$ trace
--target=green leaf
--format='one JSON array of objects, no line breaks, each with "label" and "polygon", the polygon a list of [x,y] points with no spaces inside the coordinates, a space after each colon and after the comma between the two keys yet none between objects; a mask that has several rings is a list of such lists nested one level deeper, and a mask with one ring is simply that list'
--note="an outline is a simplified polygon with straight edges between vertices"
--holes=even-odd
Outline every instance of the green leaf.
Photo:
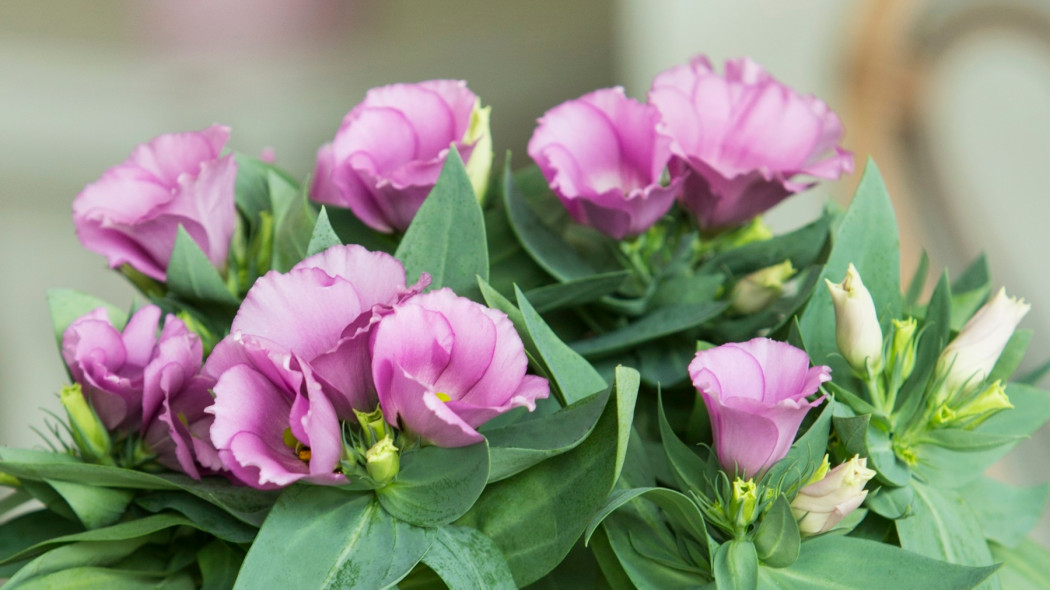
[{"label": "green leaf", "polygon": [[1050,551],[1030,540],[1025,540],[1015,548],[1007,548],[994,543],[991,544],[992,554],[995,560],[1003,563],[1003,567],[999,570],[999,577],[1003,587],[1012,590],[1044,590],[1050,587],[1050,571],[1045,567],[1050,560]]},{"label": "green leaf", "polygon": [[317,222],[317,213],[307,196],[308,187],[298,187],[282,175],[271,169],[267,178],[274,217],[272,268],[281,272],[286,272],[307,256],[308,247]]},{"label": "green leaf", "polygon": [[57,546],[71,543],[94,542],[125,541],[147,536],[159,531],[174,527],[186,525],[192,526],[191,522],[182,516],[170,514],[157,514],[119,523],[107,527],[50,538],[37,543],[26,549],[5,559],[3,563],[9,563],[37,556]]},{"label": "green leaf", "polygon": [[87,529],[93,529],[103,527],[114,523],[123,515],[134,494],[131,490],[105,488],[65,481],[51,480],[46,482],[64,499]]},{"label": "green leaf", "polygon": [[649,487],[618,490],[611,494],[605,504],[590,522],[584,536],[585,543],[602,522],[611,514],[626,504],[638,498],[644,498],[660,507],[668,517],[669,522],[674,524],[676,528],[689,533],[696,542],[706,547],[707,541],[707,533],[703,517],[697,505],[687,496],[677,491],[667,488]]},{"label": "green leaf", "polygon": [[233,587],[244,557],[244,550],[234,548],[220,540],[215,539],[203,547],[197,554],[197,561],[201,571],[202,581],[201,590],[226,590]]},{"label": "green leaf", "polygon": [[319,213],[307,247],[306,256],[312,256],[334,246],[342,245],[342,242],[330,223],[326,208],[322,206]]},{"label": "green leaf", "polygon": [[114,564],[131,554],[147,542],[148,538],[140,537],[121,541],[80,542],[58,547],[44,553],[21,568],[8,582],[4,587],[9,589],[27,587],[27,582],[60,571],[83,566],[102,566]]},{"label": "green leaf", "polygon": [[824,535],[804,541],[798,560],[789,568],[760,568],[760,580],[763,589],[778,590],[952,590],[975,587],[995,571],[996,566],[970,567],[951,564],[914,553],[889,544],[837,535]]},{"label": "green leaf", "polygon": [[[890,198],[876,165],[869,159],[864,173],[851,203],[834,232],[830,255],[821,277],[835,283],[842,280],[850,263],[854,264],[873,298],[879,318],[899,318],[901,310],[899,245],[898,230]],[[850,371],[843,358],[837,355],[834,312],[828,289],[817,288],[800,319],[801,331],[813,364],[831,364],[834,374],[848,375]]]},{"label": "green leaf", "polygon": [[1025,437],[1011,435],[1007,435],[967,430],[959,428],[944,428],[926,432],[920,437],[922,442],[940,446],[952,450],[965,452],[992,449],[1011,443],[1015,444]]},{"label": "green leaf", "polygon": [[986,254],[982,254],[975,259],[952,285],[953,292],[963,292],[975,290],[987,290],[990,284],[991,276]]},{"label": "green leaf", "polygon": [[572,450],[547,460],[519,474],[488,486],[473,508],[455,524],[474,528],[491,538],[502,551],[519,586],[524,586],[542,577],[562,560],[585,530],[592,516],[602,506],[622,468],[628,445],[639,381],[635,370],[618,368],[613,393],[594,429],[584,442]]},{"label": "green leaf", "polygon": [[754,543],[758,558],[765,565],[776,568],[783,568],[791,565],[798,559],[801,543],[801,537],[796,520],[786,496],[781,493],[764,514],[755,532]]},{"label": "green leaf", "polygon": [[24,590],[79,590],[85,588],[106,588],[106,590],[193,590],[195,586],[191,578],[185,574],[176,574],[166,578],[161,578],[155,575],[120,569],[87,566],[60,570],[34,579],[18,587]]},{"label": "green leaf", "polygon": [[868,494],[864,504],[877,514],[891,520],[900,518],[906,515],[914,499],[914,490],[910,484],[902,487],[881,487],[876,492]]},{"label": "green leaf", "polygon": [[704,460],[691,448],[681,441],[671,427],[667,420],[661,395],[658,399],[658,414],[660,435],[663,449],[666,456],[673,476],[681,489],[706,494],[710,491],[708,481],[713,481],[716,473],[719,469],[717,465]]},{"label": "green leaf", "polygon": [[929,257],[925,250],[923,250],[917,267],[910,282],[905,295],[904,302],[909,315],[914,315],[911,311],[917,304],[923,292],[929,270]]},{"label": "green leaf", "polygon": [[624,271],[597,274],[561,283],[557,283],[533,289],[525,293],[528,299],[534,306],[538,312],[547,312],[569,307],[593,302],[616,291],[630,276],[630,271]]},{"label": "green leaf", "polygon": [[548,373],[554,381],[562,395],[561,404],[567,406],[605,389],[606,385],[605,381],[589,363],[562,341],[557,336],[543,320],[520,290],[516,288],[516,296],[522,319]]},{"label": "green leaf", "polygon": [[357,244],[375,252],[384,252],[392,254],[398,245],[398,240],[395,236],[381,233],[374,230],[366,225],[355,216],[350,210],[337,207],[325,208],[331,226],[336,233],[340,242],[344,244]]},{"label": "green leaf", "polygon": [[[12,563],[11,557],[24,551],[30,547],[53,538],[65,536],[82,530],[81,526],[48,510],[40,510],[25,514],[4,522],[0,528],[0,563]],[[0,568],[0,577],[8,577],[11,571]]]},{"label": "green leaf", "polygon": [[[621,510],[606,520],[593,536],[591,544],[600,543],[603,535],[608,542],[610,553],[632,584],[631,588],[658,588],[662,590],[693,589],[702,581],[710,579],[706,572],[695,565],[689,563],[681,556],[676,554],[675,540],[664,526],[651,523]],[[660,544],[664,550],[663,559],[659,562],[653,559],[653,546]],[[645,551],[640,548],[648,544]]]},{"label": "green leaf", "polygon": [[589,357],[597,357],[631,348],[671,334],[694,328],[720,314],[726,307],[726,303],[706,302],[702,303],[674,305],[654,310],[641,318],[624,327],[590,338],[570,343],[571,348],[580,354]]},{"label": "green leaf", "polygon": [[1039,521],[1050,497],[1050,483],[1024,488],[1011,486],[986,477],[982,477],[958,491],[973,510],[982,529],[985,537],[1005,547],[1012,547],[1020,544]]},{"label": "green leaf", "polygon": [[724,273],[735,277],[790,260],[795,268],[803,268],[810,265],[818,258],[828,239],[832,215],[825,213],[815,221],[794,231],[766,240],[747,244],[727,251],[716,256],[702,266],[700,272],[706,273],[715,272]]},{"label": "green leaf", "polygon": [[180,224],[167,270],[166,283],[170,292],[188,301],[236,308],[239,302],[230,292],[218,270],[214,267],[206,255],[181,224]]},{"label": "green leaf", "polygon": [[250,543],[255,537],[256,527],[245,523],[220,508],[193,495],[180,491],[157,491],[142,493],[136,496],[135,503],[151,512],[156,513],[166,510],[172,510],[181,514],[191,520],[198,529],[205,531],[219,538],[235,543]]},{"label": "green leaf", "polygon": [[522,170],[517,178],[510,172],[510,161],[508,157],[504,173],[504,200],[510,225],[522,246],[542,269],[560,282],[587,277],[605,270],[619,270],[617,269],[597,269],[578,255],[573,247],[566,242],[560,234],[549,228],[530,206],[519,188],[519,182],[527,182],[541,190],[546,190],[546,182],[538,168],[533,166]]},{"label": "green leaf", "polygon": [[871,416],[867,414],[860,416],[849,417],[833,416],[834,428],[850,456],[856,454],[868,459],[870,468],[876,470],[879,479],[892,486],[904,486],[911,480],[911,473],[907,464],[897,458],[888,435],[869,423]]},{"label": "green leaf", "polygon": [[987,286],[981,289],[963,292],[958,292],[957,287],[953,286],[953,290],[951,316],[950,326],[953,331],[957,331],[961,329],[966,322],[970,319],[981,305],[988,299],[989,289]]},{"label": "green leaf", "polygon": [[606,391],[586,398],[547,416],[524,421],[490,430],[481,429],[488,441],[490,467],[488,481],[492,483],[516,474],[550,457],[561,454],[580,445],[593,430],[610,395]]},{"label": "green leaf", "polygon": [[477,276],[487,280],[489,267],[483,216],[461,159],[456,149],[450,149],[437,183],[416,214],[397,249],[395,256],[404,263],[409,282],[413,282],[424,272],[430,273],[433,280],[430,288],[450,287],[459,295],[478,299]]},{"label": "green leaf", "polygon": [[489,471],[487,443],[483,442],[460,448],[446,448],[430,446],[404,453],[401,458],[401,470],[394,481],[376,491],[380,504],[390,515],[404,522],[420,526],[429,527],[447,524],[463,515],[474,503],[485,487]]},{"label": "green leaf", "polygon": [[930,299],[925,316],[920,325],[921,335],[916,351],[916,361],[913,373],[902,387],[897,400],[898,423],[905,424],[914,419],[921,419],[925,408],[927,385],[935,369],[938,357],[946,344],[950,335],[951,291],[946,272],[941,277]]},{"label": "green leaf", "polygon": [[321,486],[293,486],[283,493],[261,529],[245,559],[234,589],[293,588],[386,588],[395,584],[412,570],[429,548],[433,539],[429,530],[403,523],[389,516],[370,493],[352,494],[340,489]]},{"label": "green leaf", "polygon": [[118,330],[122,330],[127,320],[127,314],[122,310],[102,300],[87,294],[71,289],[48,289],[47,294],[48,305],[56,339],[60,347],[64,332],[72,322],[91,311],[100,307],[105,307],[112,325]]},{"label": "green leaf", "polygon": [[490,539],[472,528],[452,526],[445,526],[437,529],[434,534],[434,542],[424,556],[422,561],[439,575],[449,590],[502,589],[517,589],[508,566],[499,549]]},{"label": "green leaf", "polygon": [[[933,558],[956,564],[975,566],[986,566],[993,563],[989,548],[977,519],[969,507],[955,491],[936,488],[916,481],[913,485],[916,494],[908,518],[897,519],[895,523],[902,548]],[[980,588],[999,588],[997,580],[993,579],[986,582]]]},{"label": "green leaf", "polygon": [[715,552],[713,565],[718,590],[756,590],[758,586],[758,559],[755,546],[749,541],[734,539],[719,546]]}]

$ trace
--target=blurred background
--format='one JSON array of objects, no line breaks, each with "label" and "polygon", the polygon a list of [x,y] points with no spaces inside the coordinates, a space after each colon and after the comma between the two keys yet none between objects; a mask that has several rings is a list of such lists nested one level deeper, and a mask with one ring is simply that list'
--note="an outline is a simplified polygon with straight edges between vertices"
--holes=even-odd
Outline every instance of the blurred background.
[{"label": "blurred background", "polygon": [[[161,133],[200,129],[216,121],[233,127],[232,148],[253,155],[273,147],[279,164],[300,178],[311,172],[316,148],[332,138],[344,114],[373,86],[435,78],[462,78],[493,109],[492,126],[497,155],[510,148],[520,164],[536,118],[552,106],[600,87],[623,85],[631,95],[643,99],[653,75],[700,52],[716,61],[748,54],[785,83],[823,98],[846,122],[845,146],[857,154],[857,174],[791,199],[772,211],[770,222],[778,231],[793,228],[814,217],[829,197],[847,203],[868,155],[877,160],[893,195],[902,232],[904,274],[908,278],[924,248],[935,270],[946,267],[956,276],[982,251],[988,256],[997,283],[1034,304],[1022,327],[1037,330],[1025,366],[1034,367],[1050,356],[1050,274],[1043,272],[1050,243],[1050,196],[1044,187],[1050,159],[1050,3],[1038,0],[740,0],[731,3],[688,0],[532,0],[528,2],[441,1],[227,0],[220,2],[141,2],[133,0],[53,0],[44,7],[32,0],[4,0],[0,12],[0,444],[30,446],[42,444],[30,428],[43,426],[41,407],[58,411],[57,392],[66,380],[50,327],[44,292],[51,287],[75,287],[127,308],[134,294],[117,273],[107,272],[104,259],[81,248],[72,229],[71,201],[81,188],[127,157],[134,146]],[[994,468],[1003,478],[1025,485],[1050,480],[1050,430],[1044,429]],[[1038,538],[1050,545],[1050,525],[1045,518]]]}]

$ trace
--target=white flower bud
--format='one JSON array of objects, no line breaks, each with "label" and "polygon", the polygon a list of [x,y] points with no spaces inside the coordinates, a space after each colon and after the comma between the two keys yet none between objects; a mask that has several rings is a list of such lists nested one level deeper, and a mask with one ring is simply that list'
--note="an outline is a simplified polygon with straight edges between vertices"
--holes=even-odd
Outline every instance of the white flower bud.
[{"label": "white flower bud", "polygon": [[796,271],[788,259],[783,262],[751,273],[745,276],[737,282],[732,291],[729,298],[733,310],[741,314],[751,314],[763,310],[781,296],[784,290],[784,283],[794,275]]},{"label": "white flower bud", "polygon": [[820,480],[803,487],[791,504],[792,512],[799,521],[799,529],[802,534],[817,534],[831,530],[846,516],[862,504],[868,492],[864,488],[868,481],[876,475],[876,471],[866,468],[866,459],[856,456],[832,469]]},{"label": "white flower bud", "polygon": [[851,262],[842,283],[836,284],[826,280],[834,306],[836,322],[836,341],[839,351],[858,374],[869,378],[882,369],[883,361],[882,351],[883,341],[881,329],[872,298]]},{"label": "white flower bud", "polygon": [[939,358],[937,368],[938,374],[944,376],[940,399],[947,400],[960,393],[967,393],[979,387],[990,373],[1018,324],[1031,307],[1022,300],[1006,296],[1004,289],[1000,289],[988,302],[977,311],[963,327],[955,339],[944,349]]}]

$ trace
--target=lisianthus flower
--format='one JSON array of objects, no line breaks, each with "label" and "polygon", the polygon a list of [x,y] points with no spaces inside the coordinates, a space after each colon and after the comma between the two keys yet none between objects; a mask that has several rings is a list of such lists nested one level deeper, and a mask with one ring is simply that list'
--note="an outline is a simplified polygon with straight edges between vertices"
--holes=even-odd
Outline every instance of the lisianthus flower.
[{"label": "lisianthus flower", "polygon": [[955,337],[942,352],[938,360],[938,371],[944,378],[942,385],[943,397],[953,395],[959,392],[968,393],[978,388],[989,375],[1017,326],[1030,309],[1030,305],[1020,299],[1008,296],[1002,288],[971,317]]},{"label": "lisianthus flower", "polygon": [[748,58],[727,61],[724,74],[717,74],[706,57],[698,56],[688,64],[671,68],[655,77],[648,99],[661,113],[663,130],[674,138],[670,148],[676,159],[671,171],[675,177],[685,177],[681,201],[693,213],[703,228],[721,228],[740,224],[772,207],[788,196],[812,186],[812,182],[795,178],[799,176],[834,179],[853,171],[853,155],[837,145],[843,134],[841,122],[825,103],[812,96],[803,96],[779,82]]},{"label": "lisianthus flower", "polygon": [[281,487],[303,478],[319,483],[341,483],[346,479],[336,473],[342,446],[340,421],[354,420],[354,410],[370,411],[379,403],[370,378],[369,336],[373,326],[398,301],[419,291],[430,280],[428,276],[412,288],[406,287],[403,265],[388,254],[371,252],[357,245],[337,246],[302,261],[285,274],[273,271],[257,280],[245,298],[233,322],[230,335],[215,347],[203,370],[217,380],[214,405],[209,411],[216,417],[211,434],[223,464],[239,479],[259,488]]},{"label": "lisianthus flower", "polygon": [[728,344],[698,352],[688,367],[692,382],[701,395],[710,416],[715,448],[720,463],[727,472],[741,475],[745,478],[759,477],[774,463],[786,455],[806,413],[823,400],[823,396],[813,401],[805,399],[817,391],[821,383],[830,380],[830,368],[826,366],[810,367],[808,354],[788,344],[764,338],[757,338],[746,342]]},{"label": "lisianthus flower", "polygon": [[526,374],[527,360],[522,342],[509,319],[504,314],[458,296],[447,288],[416,296],[400,304],[377,324],[372,340],[372,373],[383,414],[388,422],[438,446],[449,447],[467,446],[484,440],[476,428],[492,418],[518,406],[534,410],[536,401],[550,395],[546,379]]},{"label": "lisianthus flower", "polygon": [[538,165],[555,193],[576,222],[593,227],[617,239],[640,234],[650,227],[669,210],[681,183],[677,179],[665,187],[661,182],[671,155],[669,148],[672,139],[657,130],[659,114],[655,108],[628,98],[620,87],[596,91],[554,107],[541,118],[528,146],[528,153]]},{"label": "lisianthus flower", "polygon": [[201,375],[202,346],[199,337],[188,330],[183,322],[169,314],[158,337],[157,330],[162,311],[157,306],[150,305],[137,310],[121,332],[112,326],[104,307],[76,319],[63,333],[62,354],[71,373],[106,429],[121,436],[133,433],[140,435],[161,464],[199,479],[202,467],[219,469],[218,459],[208,437],[212,417],[204,412],[212,400],[208,390],[215,381]]},{"label": "lisianthus flower", "polygon": [[316,169],[310,195],[314,201],[349,209],[367,225],[378,231],[389,233],[406,229],[437,180],[450,147],[454,146],[464,160],[476,193],[483,195],[492,163],[492,151],[487,108],[481,108],[479,100],[461,80],[432,80],[413,84],[395,84],[370,90],[363,101],[347,114],[332,143],[322,146],[318,151]]},{"label": "lisianthus flower", "polygon": [[106,257],[111,267],[116,268],[126,263],[138,272],[164,282],[179,225],[183,226],[216,268],[224,268],[236,219],[234,196],[237,167],[232,154],[220,156],[231,132],[228,127],[214,125],[202,131],[162,135],[136,148],[125,162],[107,170],[99,180],[88,185],[74,200],[73,214],[77,235],[85,247]]}]

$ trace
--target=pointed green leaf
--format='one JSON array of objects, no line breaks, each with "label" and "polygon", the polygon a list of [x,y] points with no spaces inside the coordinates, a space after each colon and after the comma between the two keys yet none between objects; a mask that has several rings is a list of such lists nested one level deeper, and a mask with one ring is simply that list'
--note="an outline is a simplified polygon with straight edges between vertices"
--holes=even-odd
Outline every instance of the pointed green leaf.
[{"label": "pointed green leaf", "polygon": [[197,554],[197,561],[201,571],[202,581],[201,590],[226,590],[233,587],[245,554],[242,549],[232,547],[220,540],[216,539],[204,546]]},{"label": "pointed green leaf", "polygon": [[973,510],[981,526],[985,537],[1005,547],[1012,547],[1020,544],[1039,521],[1050,497],[1050,484],[1045,484],[1023,488],[1005,484],[987,477],[982,477],[958,491]]},{"label": "pointed green leaf", "polygon": [[194,302],[235,307],[240,303],[229,291],[222,277],[199,246],[180,224],[167,270],[166,283],[169,291],[182,298]]},{"label": "pointed green leaf", "polygon": [[1004,564],[999,571],[999,577],[1003,587],[1012,590],[1044,590],[1050,587],[1050,572],[1045,565],[1050,562],[1050,551],[1031,540],[1025,540],[1019,546],[1012,548],[1007,548],[997,544],[991,544],[992,553],[995,560]]},{"label": "pointed green leaf", "polygon": [[299,188],[272,169],[268,176],[269,189],[274,215],[274,228],[272,262],[272,268],[281,272],[286,272],[307,256],[308,248],[317,220],[317,212],[309,201],[306,187]]},{"label": "pointed green leaf", "polygon": [[865,504],[875,513],[888,519],[897,519],[906,515],[914,499],[914,489],[909,485],[899,487],[883,486],[876,491],[868,494]]},{"label": "pointed green leaf", "polygon": [[719,546],[715,553],[713,565],[718,590],[756,590],[758,586],[758,559],[755,546],[749,541],[734,539]]},{"label": "pointed green leaf", "polygon": [[835,431],[849,454],[856,454],[867,458],[869,467],[876,471],[880,480],[892,486],[904,486],[911,480],[911,473],[907,464],[897,458],[888,435],[869,423],[871,416],[866,414],[861,416],[847,417],[837,416],[833,417]]},{"label": "pointed green leaf", "polygon": [[1017,330],[1011,336],[1004,349],[988,377],[989,382],[1000,380],[1008,382],[1021,363],[1033,334],[1031,330]]},{"label": "pointed green leaf", "polygon": [[459,295],[478,299],[477,276],[487,280],[489,265],[483,216],[461,159],[456,149],[450,149],[437,183],[420,208],[397,248],[395,256],[404,263],[409,283],[413,282],[425,271],[433,278],[431,288],[450,287]]},{"label": "pointed green leaf", "polygon": [[47,482],[68,504],[87,529],[95,529],[115,523],[124,513],[134,494],[134,491],[127,490],[97,487],[73,482],[51,480]]},{"label": "pointed green leaf", "polygon": [[796,520],[786,496],[781,494],[765,512],[756,530],[754,542],[758,557],[764,565],[776,568],[783,568],[792,565],[797,559],[800,551],[801,537]]},{"label": "pointed green leaf", "polygon": [[390,515],[404,522],[420,526],[431,527],[446,524],[462,516],[474,503],[485,487],[489,471],[487,442],[483,442],[465,447],[449,448],[429,446],[404,453],[401,458],[401,470],[395,480],[376,492],[381,505]]},{"label": "pointed green leaf", "polygon": [[616,291],[630,275],[630,271],[621,271],[597,274],[561,283],[557,283],[537,288],[526,292],[526,296],[538,312],[546,312],[596,301],[602,297]]},{"label": "pointed green leaf", "polygon": [[330,223],[326,208],[322,206],[318,215],[317,220],[310,238],[307,248],[306,256],[311,256],[334,246],[343,244]]},{"label": "pointed green leaf", "polygon": [[424,556],[422,561],[439,575],[449,590],[473,590],[477,589],[510,590],[517,588],[508,566],[499,549],[489,538],[472,528],[452,526],[446,526],[436,529],[434,536],[434,542]]},{"label": "pointed green leaf", "polygon": [[571,348],[580,354],[589,357],[596,357],[624,350],[653,341],[658,338],[687,330],[698,326],[721,313],[726,307],[725,302],[707,302],[702,303],[675,305],[654,310],[627,326],[583,340],[570,343]]}]

